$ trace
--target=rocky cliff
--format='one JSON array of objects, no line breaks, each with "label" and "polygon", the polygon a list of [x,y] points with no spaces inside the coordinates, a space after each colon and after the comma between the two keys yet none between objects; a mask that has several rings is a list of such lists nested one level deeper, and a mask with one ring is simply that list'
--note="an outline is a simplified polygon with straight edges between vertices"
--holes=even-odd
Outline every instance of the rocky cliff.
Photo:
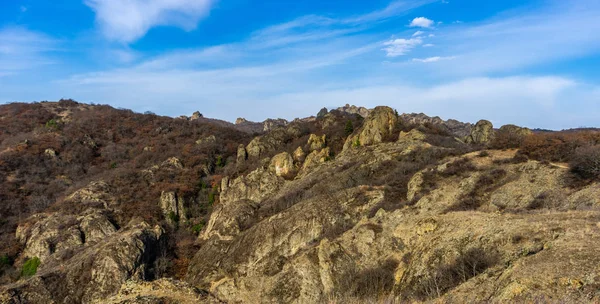
[{"label": "rocky cliff", "polygon": [[[600,137],[599,133],[538,135],[525,128],[507,125],[497,130],[485,119],[473,125],[417,114],[399,114],[390,107],[362,108],[348,106],[336,111],[321,111],[317,117],[270,126],[255,137],[207,123],[199,114],[193,120],[173,119],[118,113],[114,129],[96,134],[77,121],[97,122],[83,114],[99,109],[68,104],[70,120],[35,127],[19,136],[17,124],[6,124],[0,147],[2,213],[0,255],[0,303],[478,303],[599,302],[600,258],[595,254],[600,248],[600,185],[597,178],[581,177],[566,162],[581,154],[588,160]],[[54,109],[43,121],[63,112],[54,105],[42,105]],[[21,208],[11,212],[8,198]],[[8,114],[3,114],[1,123],[10,121]],[[140,122],[140,132],[129,128]],[[53,201],[41,199],[45,192]],[[46,149],[56,151],[50,158]]]}]

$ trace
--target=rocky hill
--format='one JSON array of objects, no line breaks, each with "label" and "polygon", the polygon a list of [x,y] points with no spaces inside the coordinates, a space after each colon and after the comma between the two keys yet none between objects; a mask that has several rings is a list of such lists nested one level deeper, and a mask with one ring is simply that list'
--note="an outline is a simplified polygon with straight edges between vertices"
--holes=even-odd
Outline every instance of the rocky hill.
[{"label": "rocky hill", "polygon": [[273,120],[260,125],[240,120],[236,126],[213,122],[199,115],[181,120],[63,100],[53,103],[0,105],[0,303],[396,303],[415,302],[460,303],[548,302],[575,303],[600,301],[600,239],[600,167],[600,133],[592,130],[538,133],[512,125],[496,128],[484,119],[475,125],[418,114],[400,114],[388,107],[369,109],[348,106],[332,111],[323,110],[315,117],[288,122]]}]

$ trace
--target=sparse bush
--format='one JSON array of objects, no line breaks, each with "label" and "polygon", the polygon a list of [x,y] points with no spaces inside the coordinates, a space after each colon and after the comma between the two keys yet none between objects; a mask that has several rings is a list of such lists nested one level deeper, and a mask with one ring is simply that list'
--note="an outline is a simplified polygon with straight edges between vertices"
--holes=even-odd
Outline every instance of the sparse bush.
[{"label": "sparse bush", "polygon": [[483,157],[488,157],[490,155],[488,151],[485,150],[481,151],[478,155],[478,157],[485,158]]},{"label": "sparse bush", "polygon": [[480,274],[497,263],[499,258],[496,252],[488,252],[481,248],[471,248],[467,250],[461,249],[458,256],[453,262],[446,264],[441,264],[430,269],[429,273],[416,282],[414,287],[413,294],[416,298],[423,300],[437,298],[441,296],[451,289],[459,285]]},{"label": "sparse bush", "polygon": [[592,179],[596,180],[600,178],[600,145],[596,145],[594,146],[590,146],[578,148],[570,162],[571,171],[582,178],[587,179]]},{"label": "sparse bush", "polygon": [[39,266],[41,263],[40,259],[36,257],[34,257],[29,259],[23,264],[21,272],[21,276],[26,278],[35,275]]},{"label": "sparse bush", "polygon": [[5,255],[0,256],[0,268],[3,268],[4,266],[8,266],[12,265],[12,260],[9,256],[5,254]]},{"label": "sparse bush", "polygon": [[470,172],[476,171],[477,169],[471,162],[468,158],[464,157],[453,162],[448,164],[444,171],[441,172],[441,175],[446,177],[451,176],[463,176]]},{"label": "sparse bush", "polygon": [[353,124],[351,120],[348,120],[346,123],[344,131],[345,131],[346,136],[348,136],[354,132],[354,128]]},{"label": "sparse bush", "polygon": [[193,225],[191,229],[193,233],[197,235],[200,234],[200,233],[204,227],[205,223],[203,222]]}]

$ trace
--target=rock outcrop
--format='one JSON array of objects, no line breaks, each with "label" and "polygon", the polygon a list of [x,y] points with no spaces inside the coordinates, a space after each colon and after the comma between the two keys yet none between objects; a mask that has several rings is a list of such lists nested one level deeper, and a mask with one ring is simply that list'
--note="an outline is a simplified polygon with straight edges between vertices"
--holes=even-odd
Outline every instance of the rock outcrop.
[{"label": "rock outcrop", "polygon": [[506,125],[503,125],[498,131],[499,134],[507,134],[512,136],[523,137],[528,136],[533,134],[533,133],[530,129],[510,124]]},{"label": "rock outcrop", "polygon": [[288,152],[284,152],[274,156],[271,160],[269,168],[270,171],[281,177],[288,177],[292,175],[295,171],[294,162],[292,157]]},{"label": "rock outcrop", "polygon": [[160,242],[163,232],[159,226],[153,227],[143,222],[136,223],[132,222],[127,227],[104,238],[102,242],[92,243],[76,251],[64,260],[47,260],[41,264],[42,269],[33,277],[8,286],[0,292],[0,302],[5,303],[95,303],[100,302],[118,292],[122,284],[131,279],[143,280],[148,278],[149,266],[153,261],[159,251]]},{"label": "rock outcrop", "polygon": [[326,145],[326,135],[318,136],[314,134],[311,134],[308,140],[307,144],[310,152],[324,148]]},{"label": "rock outcrop", "polygon": [[466,139],[466,143],[484,144],[488,143],[493,139],[495,131],[494,130],[493,125],[490,121],[484,120],[479,120],[476,124],[471,131],[470,135]]},{"label": "rock outcrop", "polygon": [[357,114],[363,117],[363,118],[367,118],[370,114],[371,110],[368,109],[363,107],[358,107],[354,105],[345,104],[347,105],[338,108],[335,110],[350,114]]},{"label": "rock outcrop", "polygon": [[453,119],[449,119],[445,121],[438,116],[430,117],[422,113],[413,113],[409,114],[405,113],[399,116],[399,118],[404,124],[411,125],[422,125],[429,124],[437,127],[441,129],[446,131],[454,136],[461,138],[464,138],[470,134],[473,125],[469,123],[464,123]]},{"label": "rock outcrop", "polygon": [[401,131],[399,137],[398,141],[422,141],[426,139],[426,135],[420,131],[416,129],[413,129],[408,132]]},{"label": "rock outcrop", "polygon": [[242,144],[238,145],[237,154],[236,158],[237,164],[242,164],[247,160],[248,156],[248,154],[244,145]]},{"label": "rock outcrop", "polygon": [[300,163],[304,162],[305,158],[306,158],[306,154],[303,149],[302,147],[298,147],[293,153],[292,156],[294,160],[296,163]]},{"label": "rock outcrop", "polygon": [[367,146],[382,143],[386,138],[391,136],[397,124],[397,117],[393,109],[388,107],[377,107],[371,111],[359,133],[348,138],[344,146],[344,151],[354,146]]},{"label": "rock outcrop", "polygon": [[175,222],[188,220],[186,202],[184,198],[178,196],[176,192],[172,191],[162,191],[160,199],[160,206],[166,219],[172,223],[170,224],[175,224]]},{"label": "rock outcrop", "polygon": [[117,231],[105,211],[89,209],[82,216],[66,215],[58,213],[54,213],[49,215],[43,214],[34,215],[26,224],[22,225],[17,228],[16,237],[23,246],[22,256],[30,258],[38,257],[44,264],[51,256],[61,260],[64,253],[78,249],[86,244],[100,241]]}]

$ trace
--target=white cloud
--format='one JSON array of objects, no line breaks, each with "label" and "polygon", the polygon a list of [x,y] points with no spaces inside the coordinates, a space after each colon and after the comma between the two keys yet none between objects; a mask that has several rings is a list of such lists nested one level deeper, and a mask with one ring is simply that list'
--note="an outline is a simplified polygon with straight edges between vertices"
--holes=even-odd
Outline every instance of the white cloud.
[{"label": "white cloud", "polygon": [[422,39],[418,37],[414,38],[408,39],[394,39],[384,42],[385,48],[383,49],[388,57],[395,57],[404,55],[411,50],[417,46],[423,43]]},{"label": "white cloud", "polygon": [[436,45],[432,44],[428,43],[430,44],[424,44],[423,47],[432,47]]},{"label": "white cloud", "polygon": [[412,20],[410,24],[410,27],[415,27],[430,28],[433,26],[434,22],[434,21],[424,17],[417,17]]},{"label": "white cloud", "polygon": [[85,4],[92,8],[96,13],[96,18],[97,22],[101,27],[104,34],[107,38],[125,43],[132,42],[142,37],[152,28],[156,26],[175,26],[187,30],[191,30],[195,29],[200,19],[208,14],[214,0],[85,0]]},{"label": "white cloud", "polygon": [[7,76],[23,70],[32,69],[44,65],[54,63],[46,54],[56,50],[56,41],[42,34],[18,27],[10,27],[8,28],[0,28],[0,74]]},{"label": "white cloud", "polygon": [[448,57],[434,56],[436,57],[418,58],[413,58],[412,61],[415,62],[428,63],[437,62],[443,60],[450,60],[456,58],[453,56]]},{"label": "white cloud", "polygon": [[425,33],[422,31],[418,31],[416,32],[412,35],[413,37],[420,36],[421,36]]}]

